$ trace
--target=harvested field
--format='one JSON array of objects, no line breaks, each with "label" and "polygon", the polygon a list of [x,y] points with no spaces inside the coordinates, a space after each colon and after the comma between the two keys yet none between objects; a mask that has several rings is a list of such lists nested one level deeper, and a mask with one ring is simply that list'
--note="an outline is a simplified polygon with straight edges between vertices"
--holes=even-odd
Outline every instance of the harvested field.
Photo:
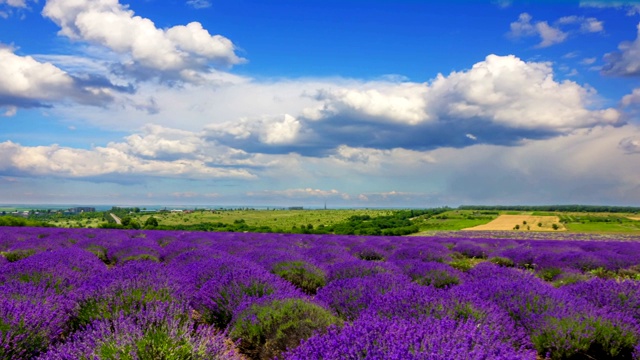
[{"label": "harvested field", "polygon": [[634,216],[630,217],[626,217],[631,220],[640,221],[640,216]]},{"label": "harvested field", "polygon": [[[498,218],[486,224],[464,229],[462,230],[485,231],[513,230],[524,231],[566,231],[558,216],[545,216],[523,215],[500,215]],[[553,228],[554,223],[557,227],[557,230]]]}]

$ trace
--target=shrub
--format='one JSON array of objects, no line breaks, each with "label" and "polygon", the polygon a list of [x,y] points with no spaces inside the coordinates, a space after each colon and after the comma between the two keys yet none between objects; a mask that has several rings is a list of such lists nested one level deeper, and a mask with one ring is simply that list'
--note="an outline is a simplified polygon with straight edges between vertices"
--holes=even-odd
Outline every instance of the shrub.
[{"label": "shrub", "polygon": [[4,252],[0,254],[4,257],[5,257],[8,262],[15,262],[26,258],[34,254],[35,254],[35,250],[31,249],[27,250],[19,250]]},{"label": "shrub", "polygon": [[288,349],[297,347],[301,341],[307,339],[317,332],[324,332],[330,325],[342,325],[342,321],[320,306],[301,299],[274,300],[265,304],[254,304],[242,312],[231,328],[230,335],[234,340],[240,340],[239,348],[241,352],[253,359],[272,359]]},{"label": "shrub", "polygon": [[539,354],[550,354],[550,359],[554,360],[569,359],[632,359],[632,354],[638,338],[631,327],[621,326],[601,317],[579,317],[556,318],[550,317],[545,325],[535,330],[531,337],[533,343]]},{"label": "shrub", "polygon": [[132,359],[203,360],[211,359],[222,360],[238,360],[243,359],[227,340],[224,333],[220,333],[213,327],[202,325],[196,328],[188,316],[188,310],[174,304],[157,303],[139,312],[128,316],[122,315],[113,319],[97,320],[78,332],[74,333],[66,342],[52,349],[38,359],[41,360],[86,359]]},{"label": "shrub", "polygon": [[302,261],[286,261],[275,264],[271,272],[288,281],[307,294],[311,295],[315,295],[318,289],[326,284],[326,276],[322,270],[312,265]]},{"label": "shrub", "polygon": [[481,259],[465,258],[461,258],[463,259],[458,259],[448,262],[449,265],[454,268],[461,271],[468,271],[475,267],[475,266],[480,263],[485,261]]},{"label": "shrub", "polygon": [[406,275],[408,275],[416,284],[427,286],[433,286],[437,288],[446,288],[450,286],[459,284],[461,273],[449,265],[441,263],[434,262],[408,261],[400,264],[403,268]]},{"label": "shrub", "polygon": [[606,269],[602,267],[597,267],[599,268],[594,269],[588,272],[595,276],[599,278],[607,279],[611,279],[616,277],[616,273],[612,271]]},{"label": "shrub", "polygon": [[209,279],[192,298],[192,305],[206,323],[214,325],[221,329],[227,328],[235,313],[243,304],[255,302],[264,297],[271,295],[291,296],[302,295],[291,284],[261,269],[255,268],[246,268],[244,269],[230,269],[216,277]]},{"label": "shrub", "polygon": [[148,261],[131,261],[100,276],[93,279],[83,287],[78,289],[78,305],[71,320],[72,329],[79,329],[95,320],[114,319],[121,315],[127,315],[134,314],[145,309],[150,304],[161,302],[170,303],[175,301],[176,285],[169,277],[165,268],[160,264]]},{"label": "shrub", "polygon": [[514,261],[508,258],[504,257],[500,257],[496,256],[489,259],[489,261],[497,265],[504,267],[513,267],[515,266]]},{"label": "shrub", "polygon": [[552,281],[556,279],[561,273],[562,275],[562,270],[558,268],[552,267],[542,269],[538,272],[538,276],[542,279],[546,281]]}]

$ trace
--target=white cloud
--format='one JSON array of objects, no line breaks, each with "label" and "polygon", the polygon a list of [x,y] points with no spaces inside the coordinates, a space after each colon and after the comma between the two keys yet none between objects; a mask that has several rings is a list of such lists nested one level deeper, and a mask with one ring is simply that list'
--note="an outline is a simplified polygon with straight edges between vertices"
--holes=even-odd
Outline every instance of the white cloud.
[{"label": "white cloud", "polygon": [[286,113],[284,116],[266,117],[262,117],[259,119],[241,119],[240,121],[226,122],[206,126],[205,131],[209,138],[216,139],[219,137],[226,137],[236,140],[243,140],[258,141],[261,143],[269,145],[285,145],[294,143],[298,140],[301,123],[296,118]]},{"label": "white cloud", "polygon": [[637,137],[628,137],[621,140],[619,144],[620,148],[624,150],[627,154],[635,154],[640,153],[640,136],[635,136]]},{"label": "white cloud", "polygon": [[[626,204],[640,201],[640,157],[638,153],[639,128],[631,124],[619,128],[598,127],[585,131],[576,131],[565,136],[536,141],[527,141],[516,147],[480,144],[462,148],[441,148],[429,151],[417,151],[402,149],[387,150],[341,147],[338,154],[321,158],[296,155],[253,155],[252,164],[261,164],[261,169],[244,168],[238,161],[231,167],[216,168],[205,161],[190,159],[168,160],[146,159],[110,146],[86,150],[55,146],[39,147],[25,147],[9,142],[0,144],[0,176],[23,180],[44,182],[46,178],[83,179],[99,182],[97,188],[111,187],[108,182],[139,182],[143,176],[151,189],[134,188],[135,191],[162,193],[156,179],[174,179],[173,187],[181,190],[167,192],[163,195],[185,200],[204,198],[206,194],[221,194],[215,197],[217,202],[235,203],[231,199],[274,205],[284,202],[322,205],[322,199],[329,199],[329,206],[341,204],[424,206],[454,205],[484,202],[509,204],[526,203],[556,203],[560,202]],[[234,179],[237,189],[216,187],[182,179]],[[119,199],[130,199],[133,194],[121,194]],[[237,182],[236,179],[256,179],[260,181]],[[42,187],[30,187],[38,192]]]},{"label": "white cloud", "polygon": [[196,9],[200,9],[207,8],[211,7],[211,2],[207,0],[187,0],[187,5],[188,5]]},{"label": "white cloud", "polygon": [[6,4],[8,6],[18,8],[27,8],[27,3],[30,2],[37,2],[37,0],[0,0],[0,5]]},{"label": "white cloud", "polygon": [[493,0],[492,3],[503,9],[506,8],[510,7],[512,4],[512,0]]},{"label": "white cloud", "polygon": [[61,97],[60,92],[69,91],[73,86],[73,79],[65,72],[48,63],[40,63],[29,56],[24,57],[16,55],[10,48],[0,48],[0,85],[0,94],[13,97],[43,100],[58,99]]},{"label": "white cloud", "polygon": [[581,25],[581,30],[585,32],[600,32],[604,31],[604,29],[603,22],[598,20],[594,18],[587,18]]},{"label": "white cloud", "polygon": [[245,195],[252,197],[257,196],[261,197],[292,198],[322,198],[333,197],[337,196],[340,197],[345,195],[335,189],[327,190],[318,189],[310,188],[300,188],[298,189],[272,190],[266,190],[258,192],[249,192]]},{"label": "white cloud", "polygon": [[[572,32],[593,33],[604,32],[604,22],[592,17],[587,18],[575,15],[562,17],[555,21],[554,25],[550,25],[547,21],[539,21],[532,23],[532,17],[527,13],[521,13],[517,21],[510,23],[510,29],[509,36],[515,38],[535,36],[539,36],[541,40],[537,47],[542,48],[547,47],[564,42]],[[577,27],[575,30],[572,29],[564,30],[560,28],[569,26]]]},{"label": "white cloud", "polygon": [[[594,95],[593,90],[571,81],[555,82],[551,65],[547,63],[525,62],[512,55],[506,56],[489,55],[485,60],[476,64],[469,71],[453,72],[446,76],[440,74],[429,84],[405,84],[387,87],[384,93],[377,91],[371,96],[372,90],[341,89],[324,92],[320,99],[324,101],[321,107],[308,112],[320,114],[325,117],[345,116],[355,112],[368,121],[373,122],[372,116],[382,114],[387,123],[396,122],[411,125],[441,122],[447,123],[484,120],[496,124],[513,128],[564,131],[601,124],[615,124],[620,116],[615,109],[589,110],[590,98]],[[376,103],[372,109],[364,105]],[[390,106],[399,103],[406,106]]]},{"label": "white cloud", "polygon": [[384,122],[388,121],[413,125],[425,121],[428,116],[424,110],[426,106],[425,95],[428,88],[427,84],[405,83],[374,83],[365,84],[365,88],[353,89],[344,88],[333,90],[329,89],[320,91],[316,97],[324,103],[321,107],[305,109],[304,115],[310,119],[317,119],[334,115],[340,113],[350,112],[365,117],[370,121],[380,120]]},{"label": "white cloud", "polygon": [[276,121],[266,124],[261,135],[261,140],[266,144],[286,144],[294,142],[296,139],[301,126],[300,122],[293,117],[287,114],[286,113],[282,122]]},{"label": "white cloud", "polygon": [[546,47],[563,42],[567,37],[568,35],[559,29],[551,26],[545,21],[541,21],[531,24],[532,16],[526,13],[522,13],[517,21],[510,23],[510,31],[509,35],[515,38],[539,35],[542,41],[538,45],[538,47]]},{"label": "white cloud", "polygon": [[191,158],[203,158],[203,152],[205,145],[204,141],[197,134],[183,130],[171,129],[156,125],[148,124],[142,130],[144,134],[135,134],[125,137],[126,143],[111,143],[107,146],[121,150],[124,152],[147,158],[164,158],[168,157]]},{"label": "white cloud", "polygon": [[575,24],[579,24],[581,32],[590,33],[595,33],[604,31],[604,22],[592,17],[587,18],[580,16],[573,15],[569,16],[562,17],[556,21],[557,24],[562,25]]},{"label": "white cloud", "polygon": [[539,22],[535,24],[535,26],[537,32],[541,38],[542,41],[538,44],[538,47],[547,47],[556,44],[564,42],[567,38],[568,34],[564,32],[557,28],[551,26],[546,22]]},{"label": "white cloud", "polygon": [[631,42],[623,42],[618,47],[619,51],[610,53],[605,56],[605,61],[606,63],[602,70],[606,75],[629,76],[640,76],[640,22],[637,27],[638,34],[635,40]]},{"label": "white cloud", "polygon": [[[600,109],[596,107],[597,95],[592,88],[570,81],[555,81],[551,64],[523,61],[514,56],[491,55],[468,70],[442,75],[427,83],[376,81],[366,82],[338,79],[262,82],[250,79],[241,79],[220,85],[186,85],[178,89],[156,84],[141,84],[136,95],[123,95],[122,106],[104,114],[75,107],[63,113],[66,118],[78,117],[98,125],[107,124],[110,129],[122,129],[151,122],[166,127],[180,126],[184,130],[204,132],[207,141],[252,153],[281,154],[296,152],[306,155],[327,156],[343,145],[355,148],[393,149],[398,148],[421,150],[447,146],[469,146],[477,143],[463,134],[472,134],[483,143],[515,144],[524,139],[540,139],[598,125],[617,125],[621,122],[619,111],[611,108]],[[246,98],[252,99],[252,106],[246,107]],[[117,119],[132,119],[122,123]],[[177,126],[175,119],[182,119]]]},{"label": "white cloud", "polygon": [[631,94],[626,95],[622,98],[621,103],[625,107],[633,105],[640,105],[640,88],[637,88],[633,90]]},{"label": "white cloud", "polygon": [[89,82],[83,83],[78,79],[74,78],[64,71],[49,63],[42,63],[29,56],[17,56],[12,49],[0,46],[0,97],[0,106],[9,107],[5,115],[15,114],[16,108],[46,106],[46,103],[68,99],[81,103],[91,105],[98,105],[111,100],[112,91],[107,87]]},{"label": "white cloud", "polygon": [[17,113],[17,107],[15,106],[7,106],[3,108],[0,108],[0,110],[4,111],[5,112],[1,115],[4,117],[11,117],[16,115]]},{"label": "white cloud", "polygon": [[[142,175],[154,177],[203,179],[210,178],[223,178],[250,179],[256,177],[245,169],[220,168],[209,166],[202,160],[180,159],[168,161],[141,158],[121,150],[117,146],[97,147],[89,150],[63,147],[57,145],[28,147],[7,141],[0,144],[0,172],[28,176],[50,176],[68,178],[97,178],[113,176],[135,176]],[[125,179],[115,177],[112,181],[126,181]]]},{"label": "white cloud", "polygon": [[[79,106],[67,107],[58,106],[49,111],[72,122],[88,123],[102,128],[137,133],[130,139],[152,149],[155,141],[151,134],[139,134],[138,129],[149,123],[203,134],[205,141],[251,153],[282,154],[297,152],[304,155],[331,156],[342,144],[354,148],[427,150],[443,146],[461,147],[481,143],[513,145],[525,139],[542,139],[597,125],[620,125],[620,113],[614,108],[597,108],[598,96],[592,88],[570,81],[556,81],[551,63],[526,62],[514,56],[491,55],[470,69],[439,76],[429,82],[421,83],[402,81],[362,81],[336,78],[263,81],[221,73],[210,73],[210,81],[173,87],[161,82],[144,82],[137,85],[136,93],[122,93],[117,95],[112,106],[107,110]],[[168,138],[166,146],[186,146]],[[465,134],[473,134],[478,140],[469,139]],[[251,106],[246,105],[246,99],[251,99]],[[189,141],[189,147],[197,144]]]},{"label": "white cloud", "polygon": [[439,75],[431,85],[429,96],[430,112],[439,118],[481,118],[488,119],[492,122],[515,128],[542,129],[563,131],[600,124],[616,124],[619,115],[615,109],[608,109],[595,111],[587,110],[593,90],[583,87],[572,81],[557,82],[553,78],[553,69],[549,63],[541,63],[525,62],[513,56],[502,56],[490,55],[482,62],[475,64],[471,70],[464,72],[454,72],[446,77]]},{"label": "white cloud", "polygon": [[134,68],[139,67],[153,70],[158,75],[164,72],[176,74],[183,70],[205,68],[211,63],[223,66],[230,66],[244,61],[235,54],[235,47],[230,40],[220,35],[212,35],[197,22],[192,22],[184,26],[180,25],[165,29],[160,29],[149,19],[134,15],[133,11],[116,0],[99,0],[95,1],[85,0],[48,0],[43,10],[43,15],[49,18],[61,27],[60,34],[75,40],[84,41],[105,47],[118,53],[130,56],[130,62],[123,65]]},{"label": "white cloud", "polygon": [[581,7],[607,8],[625,9],[627,11],[627,15],[632,16],[640,13],[640,4],[637,0],[623,1],[594,0],[589,0],[585,1],[581,1],[580,4]]}]

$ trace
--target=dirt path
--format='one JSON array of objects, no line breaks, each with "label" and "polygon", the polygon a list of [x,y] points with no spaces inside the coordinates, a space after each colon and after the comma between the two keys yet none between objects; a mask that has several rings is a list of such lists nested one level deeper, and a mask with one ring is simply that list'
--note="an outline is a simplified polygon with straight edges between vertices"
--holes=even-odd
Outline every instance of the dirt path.
[{"label": "dirt path", "polygon": [[[470,230],[477,231],[484,230],[488,231],[505,230],[532,231],[566,231],[566,229],[557,216],[544,216],[522,215],[500,215],[499,217],[486,224],[464,229],[462,230]],[[553,224],[556,224],[557,230],[553,230]]]},{"label": "dirt path", "polygon": [[110,213],[110,215],[115,221],[118,225],[122,225],[121,219],[119,217],[112,213]]}]

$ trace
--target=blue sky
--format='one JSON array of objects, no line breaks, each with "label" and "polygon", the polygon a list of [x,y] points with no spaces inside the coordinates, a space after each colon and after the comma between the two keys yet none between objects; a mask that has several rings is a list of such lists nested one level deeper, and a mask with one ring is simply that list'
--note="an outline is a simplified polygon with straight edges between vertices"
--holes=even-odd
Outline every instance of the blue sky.
[{"label": "blue sky", "polygon": [[0,203],[177,204],[317,206],[426,207],[468,204],[591,204],[636,205],[640,204],[640,1],[371,1],[139,0],[0,0]]}]

